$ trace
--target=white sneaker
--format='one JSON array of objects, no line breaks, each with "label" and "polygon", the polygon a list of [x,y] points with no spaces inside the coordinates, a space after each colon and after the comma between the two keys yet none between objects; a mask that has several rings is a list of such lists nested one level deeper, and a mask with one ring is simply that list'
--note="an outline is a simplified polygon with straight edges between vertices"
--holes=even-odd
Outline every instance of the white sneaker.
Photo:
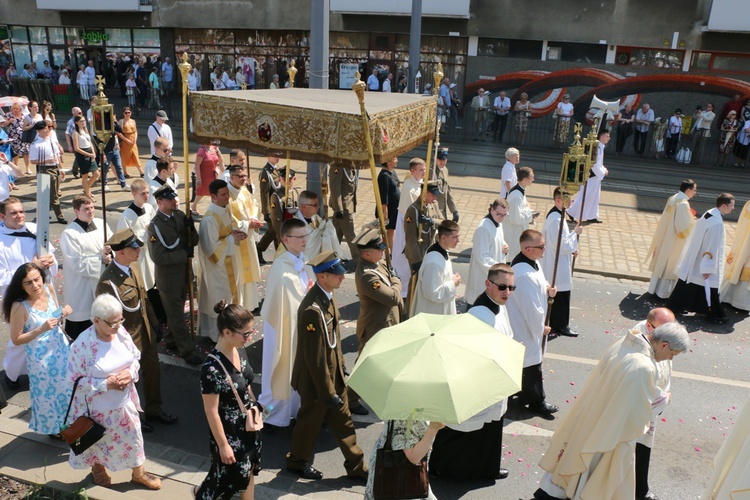
[{"label": "white sneaker", "polygon": [[111,192],[111,190],[108,185],[105,185],[104,187],[104,191],[107,192]]},{"label": "white sneaker", "polygon": [[125,183],[125,184],[121,186],[122,191],[123,190],[126,190],[130,189],[130,188],[129,184]]}]

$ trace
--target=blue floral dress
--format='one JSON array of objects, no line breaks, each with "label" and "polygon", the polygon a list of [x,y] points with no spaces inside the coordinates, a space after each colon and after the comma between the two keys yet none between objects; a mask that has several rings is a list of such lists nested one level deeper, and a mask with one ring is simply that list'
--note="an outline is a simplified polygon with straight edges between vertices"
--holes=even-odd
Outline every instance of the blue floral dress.
[{"label": "blue floral dress", "polygon": [[[261,445],[260,432],[245,432],[245,417],[238,404],[224,371],[217,360],[207,357],[201,371],[201,386],[202,394],[219,394],[219,414],[226,437],[235,455],[236,463],[229,465],[222,463],[217,443],[212,433],[210,433],[210,451],[212,462],[208,475],[201,485],[196,495],[196,499],[211,500],[219,498],[230,499],[236,492],[247,489],[250,479],[250,474],[257,475],[261,469]],[[217,357],[229,372],[236,389],[247,406],[251,401],[246,387],[253,381],[254,374],[243,348],[239,349],[241,368],[240,372],[219,350],[215,349],[211,353]]]},{"label": "blue floral dress", "polygon": [[[25,345],[26,351],[30,386],[31,414],[29,429],[41,434],[56,434],[60,432],[69,401],[72,388],[68,382],[66,374],[68,355],[70,346],[68,340],[61,327],[58,326],[43,333]],[[58,307],[48,288],[46,290],[48,298],[47,309],[42,311],[32,308],[26,301],[22,302],[29,316],[23,328],[24,333],[31,331],[49,319]]]}]

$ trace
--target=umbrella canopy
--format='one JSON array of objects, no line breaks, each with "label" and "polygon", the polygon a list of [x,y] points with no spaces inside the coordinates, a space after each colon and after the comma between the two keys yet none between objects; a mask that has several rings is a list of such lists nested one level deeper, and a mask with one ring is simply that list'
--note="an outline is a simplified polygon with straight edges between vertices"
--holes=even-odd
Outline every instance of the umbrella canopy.
[{"label": "umbrella canopy", "polygon": [[[332,162],[338,160],[349,160],[367,165],[368,156],[359,102],[354,91],[296,88],[279,90],[207,91],[190,93],[193,138],[199,141],[208,141],[217,138],[230,147],[246,148],[263,155],[269,151],[289,152],[293,159],[311,161]],[[434,136],[437,110],[437,97],[397,93],[365,92],[365,102],[376,163],[384,162],[417,147]]]},{"label": "umbrella canopy", "polygon": [[29,101],[26,97],[9,96],[0,97],[0,107],[10,107],[13,103],[18,103],[24,106],[28,105]]},{"label": "umbrella canopy", "polygon": [[460,423],[482,410],[520,390],[525,347],[482,321],[469,314],[449,316],[422,313],[398,325],[381,330],[366,345],[347,382],[383,420],[409,418],[416,413],[420,419],[438,421],[445,423]]}]

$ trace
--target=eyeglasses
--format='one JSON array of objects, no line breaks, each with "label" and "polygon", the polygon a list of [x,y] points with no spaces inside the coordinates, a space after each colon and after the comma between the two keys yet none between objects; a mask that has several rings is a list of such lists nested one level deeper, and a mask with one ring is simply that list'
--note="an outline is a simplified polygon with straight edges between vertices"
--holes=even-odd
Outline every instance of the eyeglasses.
[{"label": "eyeglasses", "polygon": [[241,335],[246,342],[252,334],[253,332],[251,329],[250,331],[242,332],[233,332],[240,335]]},{"label": "eyeglasses", "polygon": [[131,114],[131,111],[126,111],[124,112],[122,113],[124,114]]},{"label": "eyeglasses", "polygon": [[492,212],[496,217],[500,218],[504,218],[508,216],[508,212],[502,213],[500,213],[496,211],[492,211]]},{"label": "eyeglasses", "polygon": [[525,248],[540,249],[545,249],[546,247],[546,245],[544,244],[536,246],[528,246]]},{"label": "eyeglasses", "polygon": [[100,318],[101,320],[102,321],[110,327],[113,327],[121,325],[125,320],[124,318],[120,318],[120,319],[113,322],[110,322],[102,318]]},{"label": "eyeglasses", "polygon": [[56,128],[52,125],[48,125],[47,128],[49,129],[53,129]]},{"label": "eyeglasses", "polygon": [[489,282],[493,284],[493,285],[497,287],[499,291],[503,291],[507,290],[511,291],[511,292],[516,290],[517,286],[514,285],[498,284],[492,281]]}]

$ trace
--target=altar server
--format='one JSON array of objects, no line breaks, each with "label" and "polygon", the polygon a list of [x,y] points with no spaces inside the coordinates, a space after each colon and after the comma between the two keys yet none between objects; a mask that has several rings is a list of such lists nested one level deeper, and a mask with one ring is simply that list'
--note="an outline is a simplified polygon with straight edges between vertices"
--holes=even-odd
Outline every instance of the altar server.
[{"label": "altar server", "polygon": [[452,264],[448,252],[456,247],[460,241],[459,225],[453,221],[443,220],[438,227],[437,241],[428,249],[418,273],[415,293],[411,306],[410,317],[419,313],[446,314],[444,315],[456,314],[456,304],[457,288],[462,279],[458,273],[453,273]]},{"label": "altar server", "polygon": [[599,223],[603,222],[599,218],[599,205],[601,190],[601,182],[608,173],[608,169],[604,165],[604,150],[606,145],[610,139],[610,133],[606,131],[600,131],[598,135],[599,141],[596,160],[591,169],[590,176],[586,183],[586,192],[585,207],[581,207],[584,189],[582,188],[568,211],[569,217],[595,223]]},{"label": "altar server", "polygon": [[491,267],[498,263],[506,263],[509,246],[505,242],[502,223],[508,215],[508,205],[505,199],[499,197],[489,206],[488,213],[480,222],[473,235],[471,257],[468,277],[465,294],[467,303],[472,304],[484,292],[487,274]]}]

